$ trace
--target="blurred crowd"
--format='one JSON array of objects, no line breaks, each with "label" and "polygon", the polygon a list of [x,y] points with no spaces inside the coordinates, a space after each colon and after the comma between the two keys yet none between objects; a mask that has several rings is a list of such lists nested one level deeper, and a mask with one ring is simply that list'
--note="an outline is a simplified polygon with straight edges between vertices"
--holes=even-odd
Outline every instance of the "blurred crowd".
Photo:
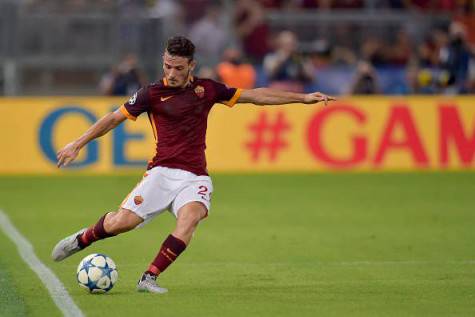
[{"label": "blurred crowd", "polygon": [[[474,20],[459,18],[475,14],[475,0],[383,0],[375,1],[353,0],[237,0],[230,1],[202,0],[62,0],[25,0],[31,10],[57,10],[63,12],[99,11],[115,10],[126,16],[138,14],[164,19],[164,33],[166,37],[177,34],[187,35],[196,45],[199,65],[198,75],[218,79],[231,86],[250,88],[263,85],[299,92],[317,89],[336,94],[452,94],[475,93],[475,71]],[[300,34],[294,30],[272,29],[265,18],[268,12],[282,10],[289,12],[312,10],[316,12],[323,10],[336,11],[343,9],[368,10],[368,3],[375,9],[389,9],[401,11],[448,13],[455,18],[452,22],[433,26],[425,32],[424,36],[416,38],[409,28],[402,26],[388,36],[377,36],[373,34],[360,36],[361,40],[355,46],[351,25],[342,28],[342,37],[318,37],[304,43],[299,39]],[[126,54],[123,59],[104,76],[99,85],[101,92],[107,95],[127,95],[148,80],[140,69],[137,57],[132,54]]]},{"label": "blurred crowd", "polygon": [[[402,10],[447,11],[461,13],[466,13],[473,12],[475,5],[473,0],[377,0],[373,1],[357,0],[253,0],[265,9],[299,10],[316,9],[334,10],[345,9],[354,9],[377,8]],[[210,0],[13,0],[15,1],[22,2],[34,10],[39,10],[47,12],[82,12],[120,10],[129,10],[144,11],[161,9],[174,10],[178,7],[194,8],[191,10],[186,10],[188,18],[193,19],[198,19],[204,12],[205,8],[210,2]],[[230,0],[229,3],[238,2],[240,0]]]}]

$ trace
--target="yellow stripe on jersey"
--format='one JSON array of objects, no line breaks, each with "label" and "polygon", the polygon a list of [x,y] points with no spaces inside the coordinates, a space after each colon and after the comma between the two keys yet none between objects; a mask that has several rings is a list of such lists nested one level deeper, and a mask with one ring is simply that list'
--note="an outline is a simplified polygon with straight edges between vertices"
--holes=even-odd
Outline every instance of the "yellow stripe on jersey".
[{"label": "yellow stripe on jersey", "polygon": [[136,117],[135,117],[129,113],[127,109],[126,109],[124,105],[122,105],[119,109],[122,113],[123,114],[129,119],[135,121],[136,119]]},{"label": "yellow stripe on jersey", "polygon": [[151,123],[154,136],[155,140],[157,141],[157,136],[158,138],[157,132],[156,123],[155,125],[154,117],[153,113],[150,112],[148,113],[150,122]]},{"label": "yellow stripe on jersey", "polygon": [[228,101],[222,103],[226,105],[229,107],[233,107],[236,103],[240,96],[242,92],[242,89],[238,88],[237,88],[235,93],[231,99]]}]

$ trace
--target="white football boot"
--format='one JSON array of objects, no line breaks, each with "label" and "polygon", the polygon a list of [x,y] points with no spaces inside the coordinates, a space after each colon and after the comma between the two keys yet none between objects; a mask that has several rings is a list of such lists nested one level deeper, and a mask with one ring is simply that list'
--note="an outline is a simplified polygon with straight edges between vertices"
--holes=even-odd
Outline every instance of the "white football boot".
[{"label": "white football boot", "polygon": [[79,236],[83,234],[88,228],[84,228],[79,231],[65,238],[59,242],[57,244],[54,248],[51,256],[54,261],[61,261],[70,256],[76,253],[81,250],[78,241]]},{"label": "white football boot", "polygon": [[168,289],[160,287],[156,282],[157,276],[146,273],[144,273],[139,281],[137,285],[137,290],[140,292],[146,292],[162,294],[168,292]]}]

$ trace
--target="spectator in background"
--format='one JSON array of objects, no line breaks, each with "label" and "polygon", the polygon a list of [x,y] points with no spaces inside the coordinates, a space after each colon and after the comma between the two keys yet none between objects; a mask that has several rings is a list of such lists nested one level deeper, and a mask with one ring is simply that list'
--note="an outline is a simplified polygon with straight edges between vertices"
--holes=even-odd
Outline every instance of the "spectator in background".
[{"label": "spectator in background", "polygon": [[418,94],[432,94],[437,92],[437,79],[434,70],[437,66],[439,62],[436,47],[431,37],[418,44],[415,57],[413,61],[408,63],[406,70],[406,80],[411,93]]},{"label": "spectator in background", "polygon": [[469,69],[468,89],[468,91],[467,92],[471,94],[475,94],[475,58],[472,58],[470,62]]},{"label": "spectator in background", "polygon": [[449,44],[449,36],[447,27],[443,26],[441,26],[434,28],[431,32],[431,43],[435,52],[436,60],[435,59],[436,65],[440,64],[441,56],[445,51]]},{"label": "spectator in background", "polygon": [[341,46],[336,46],[332,49],[332,53],[331,58],[332,65],[341,66],[351,66],[356,64],[357,62],[357,57],[354,52],[354,51],[347,47]]},{"label": "spectator in background", "polygon": [[423,94],[425,95],[430,94],[434,94],[438,92],[438,86],[437,79],[434,72],[430,69],[426,68],[420,68],[413,64],[411,64],[407,67],[406,72],[407,82],[409,87],[410,93],[415,94]]},{"label": "spectator in background", "polygon": [[454,22],[450,26],[450,31],[445,27],[438,27],[432,30],[431,35],[431,41],[427,41],[419,45],[417,59],[418,63],[417,71],[414,66],[409,74],[413,89],[417,93],[431,94],[436,93],[456,94],[461,93],[466,93],[470,91],[470,62],[474,57],[473,49],[470,48],[465,38],[465,30],[462,24]]},{"label": "spectator in background", "polygon": [[437,53],[435,52],[435,48],[432,42],[428,39],[428,40],[423,41],[418,45],[416,53],[416,57],[417,65],[422,68],[428,68],[437,65],[438,61]]},{"label": "spectator in background", "polygon": [[330,44],[326,39],[318,39],[313,41],[309,48],[309,50],[305,53],[307,53],[312,64],[313,68],[317,69],[322,68],[328,66],[333,63],[331,58],[333,53],[333,49]]},{"label": "spectator in background", "polygon": [[138,89],[146,84],[146,79],[138,68],[137,61],[137,57],[133,54],[129,54],[124,57],[122,61],[107,74],[103,76],[99,85],[99,88],[102,94],[114,96],[129,96],[134,94]]},{"label": "spectator in background", "polygon": [[217,3],[208,5],[205,16],[192,25],[189,35],[190,40],[196,45],[196,55],[203,65],[208,66],[213,66],[217,64],[226,44],[226,41],[229,37],[225,30],[226,29],[221,19],[223,15],[221,6]]},{"label": "spectator in background", "polygon": [[242,47],[246,56],[250,58],[253,63],[260,63],[265,55],[269,52],[268,38],[269,30],[264,18],[264,10],[259,2],[251,0],[237,0],[234,12],[234,21],[236,32],[241,42]]},{"label": "spectator in background", "polygon": [[270,87],[296,92],[304,92],[304,85],[312,81],[313,79],[313,67],[310,61],[304,59],[302,55],[297,50],[298,45],[296,35],[289,31],[283,31],[278,35],[277,42],[277,47],[275,51],[267,55],[264,60],[264,70],[270,82]]},{"label": "spectator in background", "polygon": [[439,56],[440,58],[441,66],[445,74],[446,82],[444,82],[446,88],[444,89],[446,93],[463,93],[468,91],[468,83],[469,79],[468,75],[470,59],[474,57],[472,52],[466,41],[466,33],[463,25],[457,22],[453,22],[450,26],[449,37],[446,46],[441,48]]},{"label": "spectator in background", "polygon": [[235,87],[243,89],[249,89],[254,88],[256,80],[256,72],[251,64],[245,63],[243,60],[241,52],[236,49],[232,48],[226,50],[223,55],[223,61],[217,66],[217,70],[218,80],[222,82],[231,87]]},{"label": "spectator in background", "polygon": [[396,38],[392,45],[386,47],[386,51],[387,51],[385,55],[387,56],[388,63],[395,66],[402,66],[407,65],[411,57],[413,49],[412,48],[411,41],[408,34],[405,30],[401,29],[396,33]]},{"label": "spectator in background", "polygon": [[367,61],[371,64],[377,67],[386,64],[386,60],[384,50],[383,42],[376,37],[370,36],[364,40],[361,46],[361,50],[360,54],[363,60]]},{"label": "spectator in background", "polygon": [[376,73],[373,66],[369,62],[365,61],[360,61],[357,66],[356,73],[354,80],[350,88],[350,94],[355,95],[362,95],[377,94],[381,93],[378,82]]}]

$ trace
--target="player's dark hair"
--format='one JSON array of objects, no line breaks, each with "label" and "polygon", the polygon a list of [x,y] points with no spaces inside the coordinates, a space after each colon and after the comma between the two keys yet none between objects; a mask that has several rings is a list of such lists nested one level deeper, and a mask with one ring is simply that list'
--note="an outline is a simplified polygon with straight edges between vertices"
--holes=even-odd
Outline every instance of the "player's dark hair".
[{"label": "player's dark hair", "polygon": [[174,36],[170,38],[169,38],[167,42],[167,44],[166,51],[171,55],[177,56],[184,57],[188,58],[190,61],[194,59],[195,46],[190,40],[182,36]]}]

